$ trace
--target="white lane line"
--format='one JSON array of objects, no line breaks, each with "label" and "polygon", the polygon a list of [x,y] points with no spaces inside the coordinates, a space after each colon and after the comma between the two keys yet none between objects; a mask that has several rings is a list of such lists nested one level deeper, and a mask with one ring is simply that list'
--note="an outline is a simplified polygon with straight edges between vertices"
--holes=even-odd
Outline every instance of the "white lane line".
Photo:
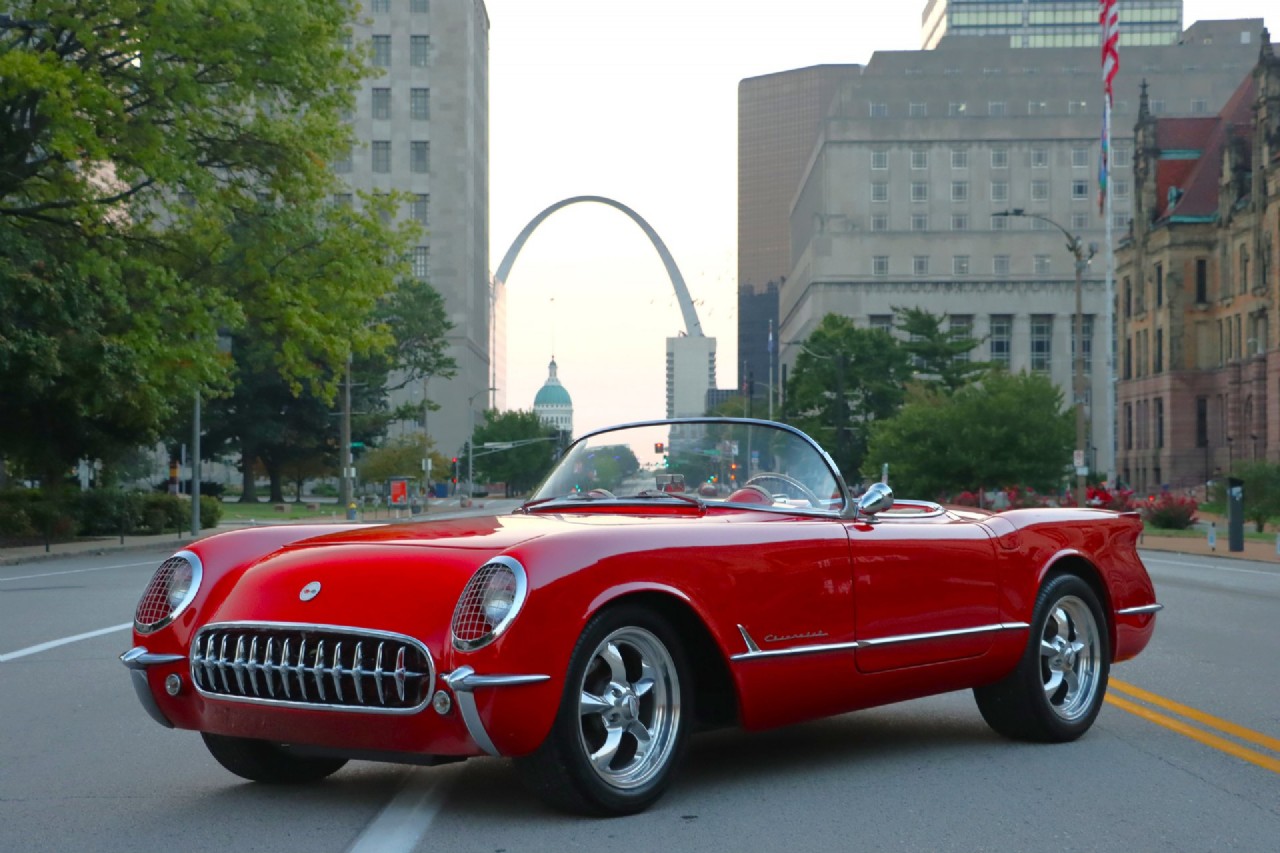
[{"label": "white lane line", "polygon": [[48,642],[5,654],[0,654],[0,663],[6,662],[68,644],[124,630],[132,627],[132,622],[122,624]]},{"label": "white lane line", "polygon": [[1143,557],[1144,564],[1159,564],[1179,567],[1203,569],[1226,572],[1260,575],[1275,578],[1280,578],[1280,573],[1257,570],[1234,568],[1213,564],[1184,561],[1178,561]]},{"label": "white lane line", "polygon": [[456,774],[440,775],[440,768],[414,768],[409,774],[404,784],[391,801],[373,820],[357,838],[347,853],[410,853],[426,834],[434,818],[443,805]]},{"label": "white lane line", "polygon": [[80,573],[92,572],[131,567],[158,565],[157,561],[149,560],[149,561],[88,568],[36,574],[22,576],[0,577],[0,582],[33,579]]}]

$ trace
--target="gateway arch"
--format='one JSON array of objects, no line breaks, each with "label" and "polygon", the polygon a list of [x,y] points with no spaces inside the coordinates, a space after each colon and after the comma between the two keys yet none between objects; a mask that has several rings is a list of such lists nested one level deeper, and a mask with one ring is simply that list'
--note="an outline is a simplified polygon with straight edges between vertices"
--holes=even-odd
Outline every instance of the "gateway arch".
[{"label": "gateway arch", "polygon": [[578,203],[597,203],[610,206],[625,214],[640,227],[658,252],[673,286],[683,317],[686,335],[690,337],[705,337],[693,302],[690,296],[685,282],[674,259],[662,240],[649,223],[631,208],[613,199],[600,196],[576,196],[559,201],[543,210],[529,222],[514,240],[500,264],[494,278],[505,285],[517,257],[529,237],[544,220],[561,208]]}]

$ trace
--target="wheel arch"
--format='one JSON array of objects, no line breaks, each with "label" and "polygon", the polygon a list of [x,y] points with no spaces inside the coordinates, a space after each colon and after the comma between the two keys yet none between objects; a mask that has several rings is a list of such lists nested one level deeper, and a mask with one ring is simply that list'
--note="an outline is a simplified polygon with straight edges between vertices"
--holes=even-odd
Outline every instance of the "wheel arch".
[{"label": "wheel arch", "polygon": [[1062,575],[1072,575],[1080,578],[1092,589],[1100,604],[1107,631],[1110,656],[1114,662],[1117,638],[1113,606],[1107,585],[1096,565],[1078,551],[1056,555],[1047,565],[1041,575],[1037,589],[1040,589],[1054,577]]},{"label": "wheel arch", "polygon": [[689,601],[671,592],[655,589],[647,589],[624,593],[601,603],[589,616],[593,617],[604,610],[627,605],[640,606],[658,613],[672,626],[684,644],[685,657],[692,672],[694,692],[694,710],[700,727],[711,728],[732,725],[738,720],[738,696],[725,655],[706,623]]}]

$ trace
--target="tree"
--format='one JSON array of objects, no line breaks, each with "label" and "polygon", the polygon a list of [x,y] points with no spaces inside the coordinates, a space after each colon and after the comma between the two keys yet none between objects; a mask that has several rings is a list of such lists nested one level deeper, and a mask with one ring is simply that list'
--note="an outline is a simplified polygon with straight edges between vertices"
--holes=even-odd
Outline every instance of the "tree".
[{"label": "tree", "polygon": [[[473,435],[475,480],[506,483],[507,495],[523,493],[542,479],[551,468],[559,432],[553,427],[547,425],[531,410],[515,410],[499,413],[495,409],[485,412],[485,424],[476,427]],[[511,448],[487,449],[482,446],[487,443],[512,443]]]},{"label": "tree", "polygon": [[925,309],[916,307],[906,308],[894,307],[895,327],[906,338],[900,344],[910,357],[917,376],[937,382],[950,393],[978,378],[992,366],[988,363],[971,361],[968,356],[982,341],[966,334],[958,334],[942,327],[947,316],[933,314]]},{"label": "tree", "polygon": [[787,422],[803,430],[824,445],[842,471],[855,472],[861,469],[872,424],[892,416],[901,405],[911,370],[907,354],[886,331],[875,329],[856,328],[850,318],[828,313],[803,345],[786,391],[783,416]]},{"label": "tree", "polygon": [[1043,374],[1016,374],[993,370],[980,382],[959,388],[952,394],[927,385],[913,386],[910,398],[895,417],[874,424],[863,473],[876,477],[882,464],[890,464],[890,481],[897,493],[932,498],[967,490],[1018,485],[1051,492],[1061,485],[1074,441],[1074,411],[1065,408],[1062,392]]},{"label": "tree", "polygon": [[385,482],[395,477],[405,477],[426,481],[422,465],[424,459],[431,458],[432,478],[444,478],[448,477],[449,461],[435,449],[435,442],[421,433],[400,436],[368,451],[358,466],[361,479],[368,482]]},{"label": "tree", "polygon": [[[280,213],[309,211],[335,187],[329,164],[350,148],[351,132],[340,118],[366,68],[363,55],[342,46],[354,9],[342,0],[192,0],[160,4],[138,0],[11,0],[0,25],[0,290],[6,300],[0,327],[0,387],[4,387],[0,453],[11,455],[54,485],[60,472],[82,456],[110,457],[125,448],[155,440],[197,392],[225,388],[227,366],[215,349],[218,328],[241,328],[255,311],[280,335],[279,367],[291,387],[313,382],[330,391],[349,351],[372,348],[379,333],[294,313],[298,290],[272,286],[253,293],[251,303],[224,278],[192,276],[190,271],[218,267],[236,242],[230,232],[268,198]],[[346,279],[359,281],[367,272],[352,269]]]},{"label": "tree", "polygon": [[1235,464],[1232,470],[1232,476],[1243,481],[1243,512],[1246,519],[1253,521],[1257,532],[1262,532],[1268,522],[1280,515],[1280,465],[1264,461],[1243,461]]}]

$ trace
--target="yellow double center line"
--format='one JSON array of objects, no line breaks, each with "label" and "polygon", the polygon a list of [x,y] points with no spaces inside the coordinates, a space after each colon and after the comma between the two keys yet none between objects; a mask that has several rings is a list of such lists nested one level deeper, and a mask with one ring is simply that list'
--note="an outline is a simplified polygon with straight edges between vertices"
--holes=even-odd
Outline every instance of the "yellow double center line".
[{"label": "yellow double center line", "polygon": [[[1111,677],[1106,701],[1121,709],[1209,746],[1274,772],[1280,773],[1280,760],[1214,733],[1216,731],[1276,753],[1280,755],[1280,740],[1254,731],[1162,697]],[[1133,699],[1163,709],[1214,731],[1207,731],[1134,702]],[[1114,693],[1124,694],[1125,698]]]}]

